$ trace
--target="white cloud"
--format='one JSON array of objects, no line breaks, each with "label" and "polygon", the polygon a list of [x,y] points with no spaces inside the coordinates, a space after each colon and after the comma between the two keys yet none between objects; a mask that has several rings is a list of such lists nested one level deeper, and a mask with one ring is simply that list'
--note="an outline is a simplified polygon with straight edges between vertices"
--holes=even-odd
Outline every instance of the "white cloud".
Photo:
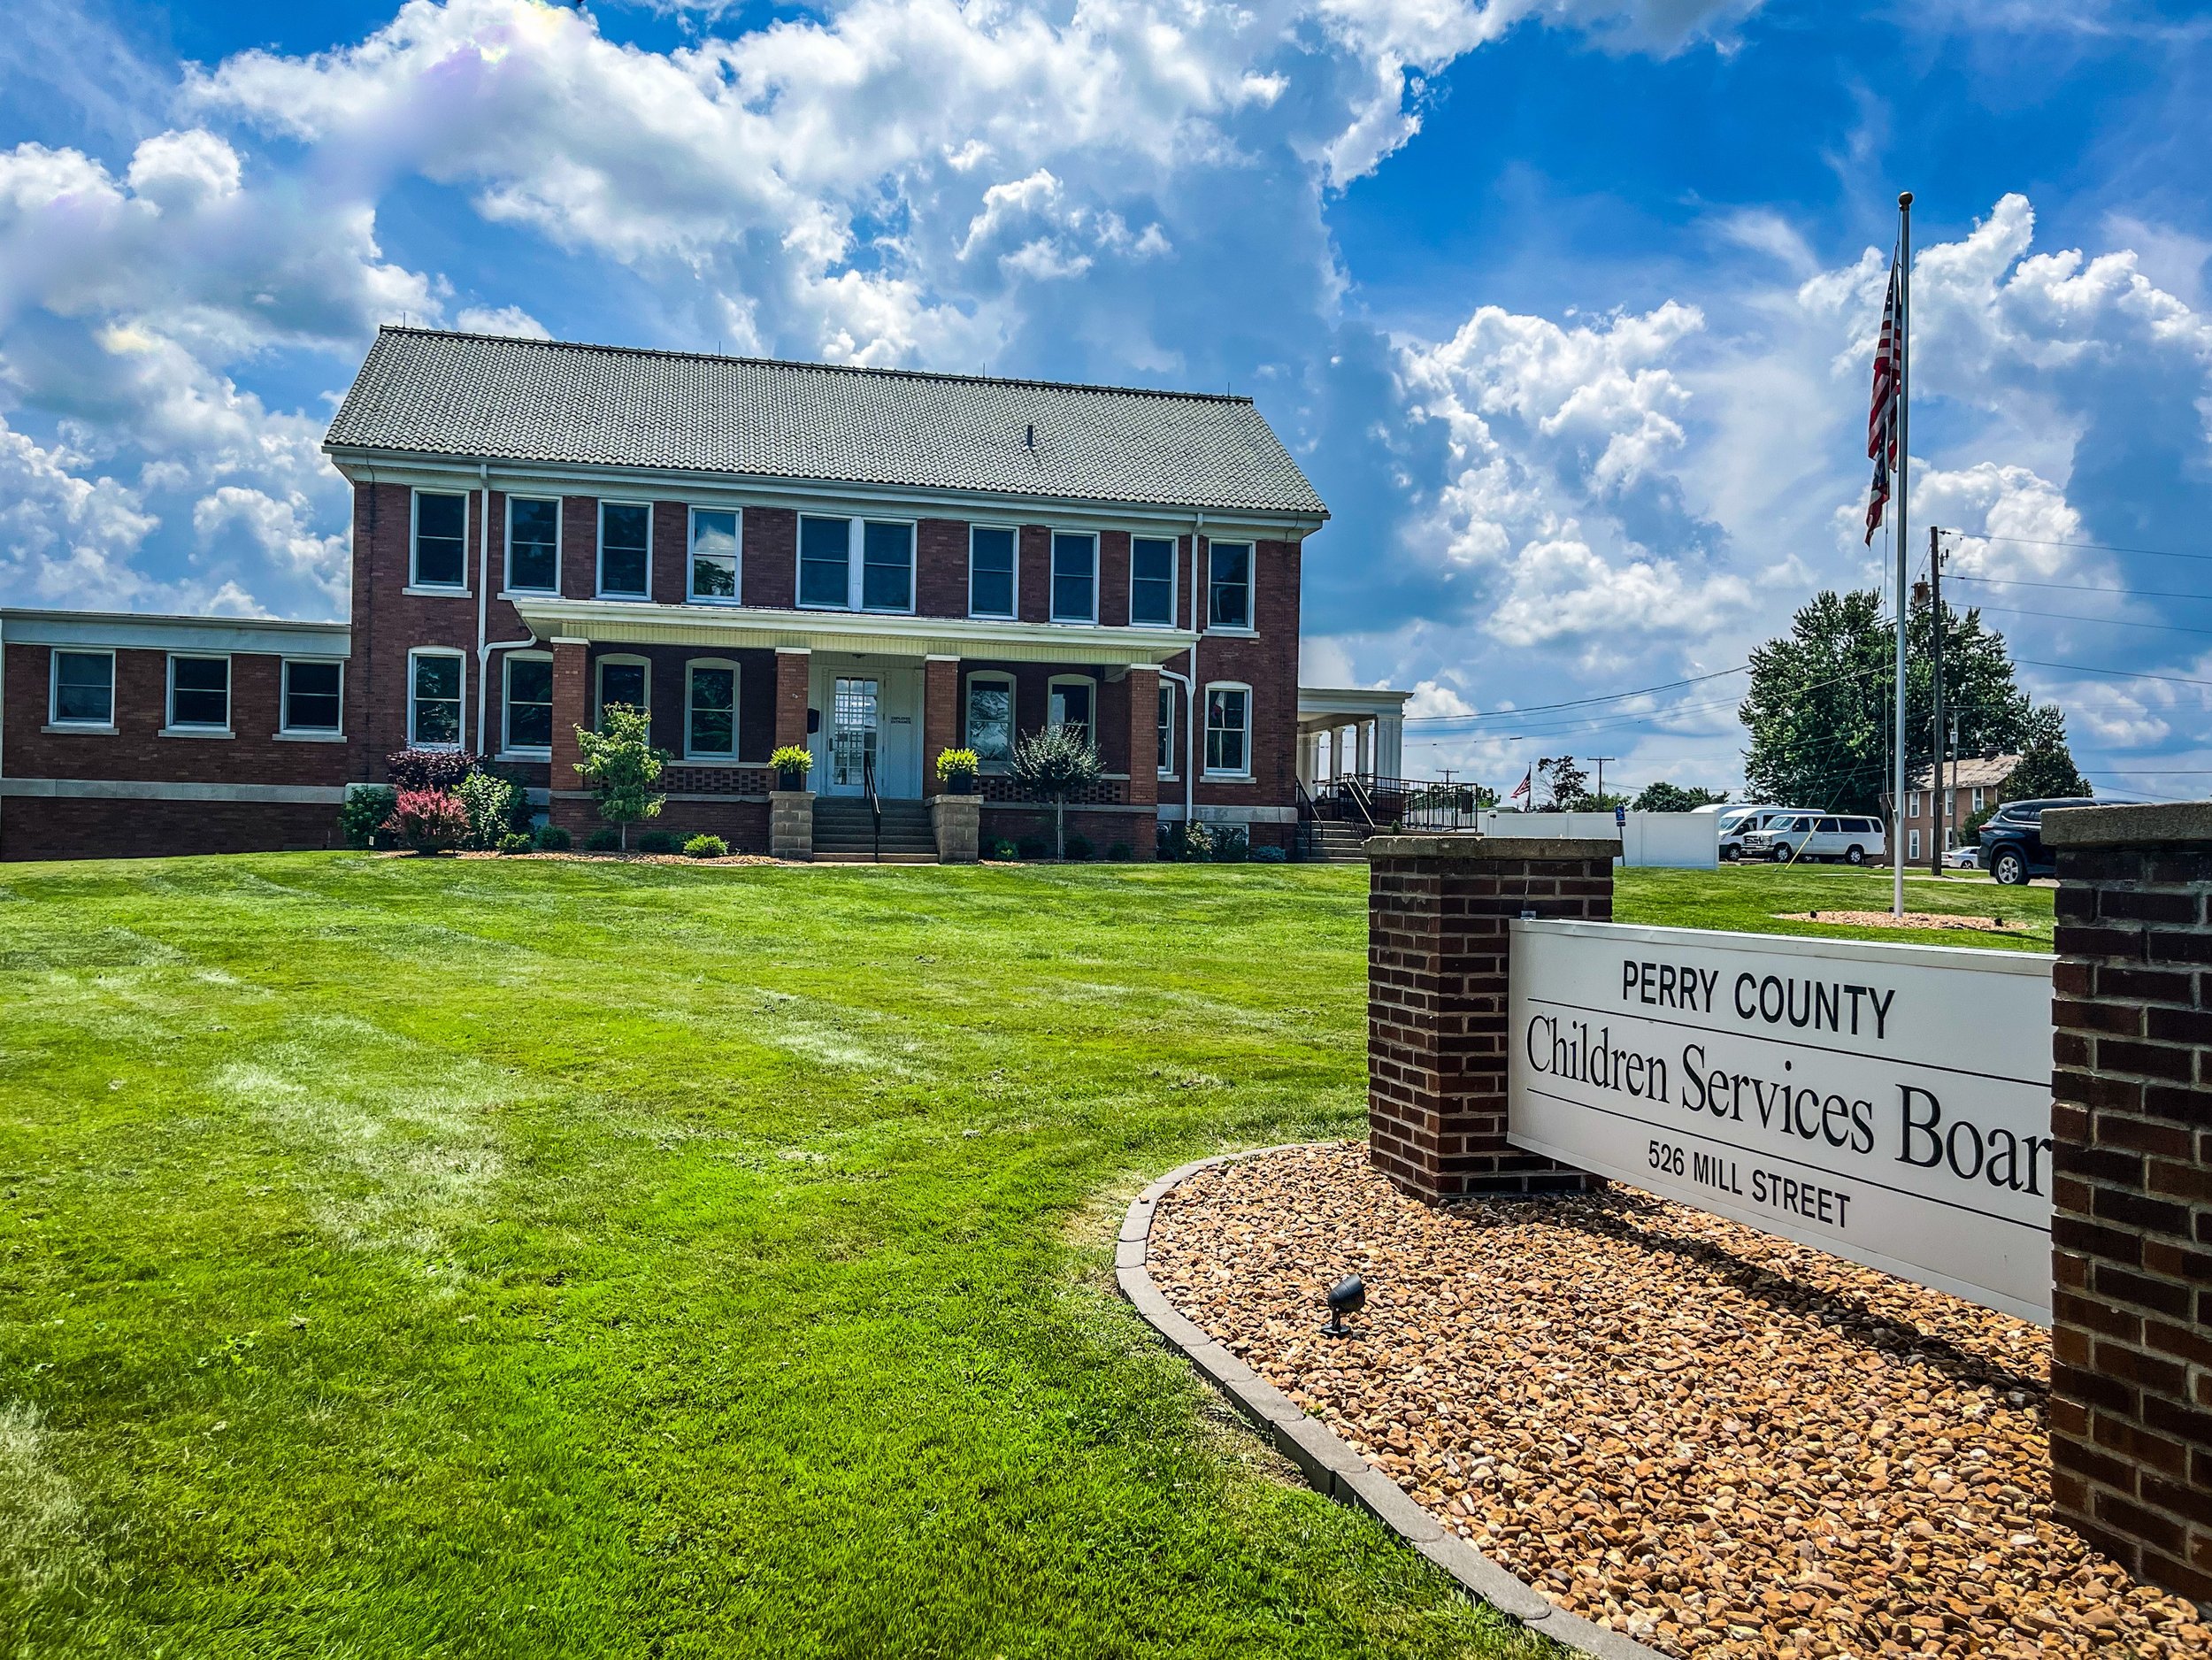
[{"label": "white cloud", "polygon": [[510,304],[497,307],[470,307],[462,309],[455,319],[457,328],[472,332],[535,339],[550,339],[550,332],[536,319],[519,306]]}]

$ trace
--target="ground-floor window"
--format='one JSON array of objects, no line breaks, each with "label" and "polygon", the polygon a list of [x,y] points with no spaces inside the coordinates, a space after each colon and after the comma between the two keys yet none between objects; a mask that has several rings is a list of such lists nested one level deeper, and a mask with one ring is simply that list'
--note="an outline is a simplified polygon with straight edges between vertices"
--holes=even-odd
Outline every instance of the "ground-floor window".
[{"label": "ground-floor window", "polygon": [[424,748],[457,748],[462,744],[464,660],[459,651],[434,649],[419,649],[411,654],[409,688],[409,740],[411,746]]},{"label": "ground-floor window", "polygon": [[549,656],[510,654],[505,657],[503,749],[510,751],[550,751],[553,726],[553,663]]},{"label": "ground-floor window", "polygon": [[623,704],[642,711],[649,711],[649,665],[645,659],[634,657],[602,657],[598,663],[598,695],[595,709],[595,726],[603,725],[605,708],[612,704]]},{"label": "ground-floor window", "polygon": [[1014,683],[1010,677],[979,674],[970,677],[965,714],[965,742],[983,763],[1002,765],[1010,758],[1014,728]]},{"label": "ground-floor window", "polygon": [[1157,772],[1164,776],[1174,773],[1174,721],[1176,704],[1174,685],[1164,681],[1158,688],[1157,734],[1158,737]]},{"label": "ground-floor window", "polygon": [[1087,677],[1065,677],[1053,679],[1048,685],[1048,726],[1074,728],[1088,740],[1092,734],[1094,683]]},{"label": "ground-floor window", "polygon": [[1215,684],[1206,688],[1206,769],[1207,773],[1248,777],[1250,771],[1249,725],[1250,718],[1250,688],[1233,684]]},{"label": "ground-floor window", "polygon": [[736,753],[738,670],[733,664],[717,662],[694,662],[688,667],[687,704],[687,754],[695,758],[734,759]]},{"label": "ground-floor window", "polygon": [[342,732],[342,680],[343,665],[336,662],[286,660],[282,663],[282,699],[280,729],[287,734],[334,735]]},{"label": "ground-floor window", "polygon": [[1916,827],[1908,832],[1908,859],[1916,860],[1921,857],[1922,848],[1922,832]]}]

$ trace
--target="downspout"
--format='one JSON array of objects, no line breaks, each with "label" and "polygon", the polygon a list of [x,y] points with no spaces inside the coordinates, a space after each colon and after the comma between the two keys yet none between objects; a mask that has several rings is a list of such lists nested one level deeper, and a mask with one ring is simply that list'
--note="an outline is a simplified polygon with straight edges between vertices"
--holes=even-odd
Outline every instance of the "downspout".
[{"label": "downspout", "polygon": [[482,503],[480,522],[480,568],[478,660],[479,754],[488,756],[495,752],[485,739],[488,687],[488,663],[491,652],[521,649],[536,643],[534,634],[521,640],[493,642],[488,641],[488,525],[490,504],[488,462],[480,462]]}]

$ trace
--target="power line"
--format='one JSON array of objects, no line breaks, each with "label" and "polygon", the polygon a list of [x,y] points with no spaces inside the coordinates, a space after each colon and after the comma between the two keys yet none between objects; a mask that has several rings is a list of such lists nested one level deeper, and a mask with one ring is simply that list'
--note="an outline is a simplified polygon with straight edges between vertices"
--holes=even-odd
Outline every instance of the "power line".
[{"label": "power line", "polygon": [[1622,693],[1489,712],[1405,718],[1407,724],[1513,719],[1543,711],[1610,702],[1695,684],[1747,671],[1749,664],[1722,671]]},{"label": "power line", "polygon": [[2212,687],[2212,680],[2197,679],[2131,671],[2124,671],[2077,665],[2015,657],[2015,665],[2024,665],[2073,672],[2202,687]]},{"label": "power line", "polygon": [[2212,562],[2212,554],[2127,547],[2078,542],[2059,541],[2001,535],[1987,533],[1971,533],[1961,530],[1950,533],[1964,538],[2022,545],[2055,547]]},{"label": "power line", "polygon": [[1999,614],[2021,616],[2166,632],[2178,632],[2194,634],[2212,634],[2212,628],[2197,628],[2176,625],[2132,622],[2121,619],[2089,617],[2073,613],[2060,613],[1984,605],[1977,608],[1982,611]]},{"label": "power line", "polygon": [[2188,600],[2212,601],[2212,593],[2165,590],[2148,590],[2084,584],[2070,584],[2030,581],[2001,577],[1979,577],[1953,573],[1949,580],[1988,585],[2030,588],[2103,594],[2119,597],[2154,597]]}]

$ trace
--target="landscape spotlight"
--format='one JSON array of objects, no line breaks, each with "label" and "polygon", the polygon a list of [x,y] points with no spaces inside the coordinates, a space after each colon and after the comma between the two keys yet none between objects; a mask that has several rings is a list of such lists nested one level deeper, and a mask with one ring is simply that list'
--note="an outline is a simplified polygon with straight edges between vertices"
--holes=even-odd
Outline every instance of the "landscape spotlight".
[{"label": "landscape spotlight", "polygon": [[1319,1328],[1322,1333],[1339,1338],[1353,1334],[1351,1329],[1344,1324],[1343,1316],[1358,1311],[1364,1306],[1366,1289],[1363,1280],[1356,1274],[1349,1274],[1339,1280],[1327,1293],[1326,1300],[1331,1314],[1331,1319]]}]

